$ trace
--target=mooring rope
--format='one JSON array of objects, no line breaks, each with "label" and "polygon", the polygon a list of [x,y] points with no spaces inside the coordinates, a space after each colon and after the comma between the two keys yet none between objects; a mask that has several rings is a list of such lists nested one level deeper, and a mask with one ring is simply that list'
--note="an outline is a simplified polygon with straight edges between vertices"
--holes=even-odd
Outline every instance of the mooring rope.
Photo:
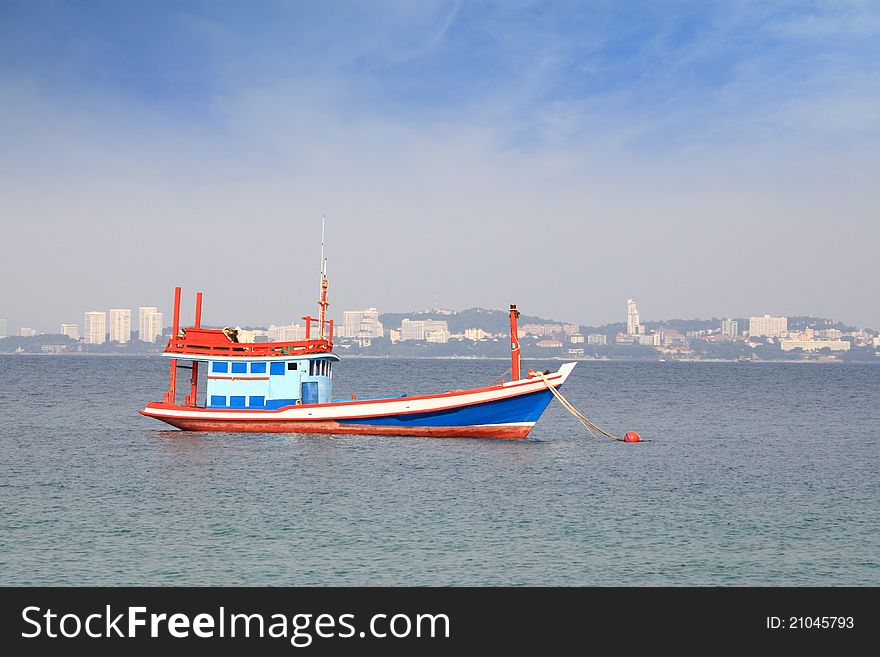
[{"label": "mooring rope", "polygon": [[508,368],[507,370],[498,377],[488,384],[486,387],[491,387],[502,380],[505,376],[511,372],[511,368]]},{"label": "mooring rope", "polygon": [[604,430],[588,419],[573,406],[556,388],[552,386],[544,373],[538,371],[534,373],[542,379],[547,387],[556,398],[590,433],[595,438],[597,438],[594,431],[616,441],[623,442],[628,442]]}]

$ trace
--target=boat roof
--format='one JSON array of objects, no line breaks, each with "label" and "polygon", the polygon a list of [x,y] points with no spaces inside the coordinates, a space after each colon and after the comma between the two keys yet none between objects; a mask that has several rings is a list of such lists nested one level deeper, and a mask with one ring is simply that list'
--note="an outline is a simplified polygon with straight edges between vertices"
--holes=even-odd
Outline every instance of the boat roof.
[{"label": "boat roof", "polygon": [[218,329],[188,328],[182,330],[178,336],[170,338],[164,350],[163,356],[202,360],[212,360],[234,358],[261,359],[279,359],[329,357],[338,361],[338,356],[332,353],[332,342],[326,339],[295,341],[247,343],[237,342],[232,331]]}]

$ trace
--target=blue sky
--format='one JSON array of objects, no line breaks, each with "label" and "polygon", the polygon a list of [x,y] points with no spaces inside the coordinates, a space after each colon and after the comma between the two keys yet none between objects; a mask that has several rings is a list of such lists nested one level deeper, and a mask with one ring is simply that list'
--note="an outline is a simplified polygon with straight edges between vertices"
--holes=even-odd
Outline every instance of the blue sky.
[{"label": "blue sky", "polygon": [[206,320],[229,324],[288,321],[313,308],[320,212],[327,212],[333,307],[373,306],[396,311],[441,305],[500,307],[515,300],[529,312],[587,324],[623,319],[626,297],[637,297],[645,319],[782,313],[824,315],[880,328],[876,299],[878,224],[876,190],[880,140],[880,4],[869,2],[253,2],[7,2],[0,7],[0,214],[6,239],[0,275],[17,283],[0,289],[0,318],[48,330],[93,308],[165,305],[174,283],[206,291]]}]

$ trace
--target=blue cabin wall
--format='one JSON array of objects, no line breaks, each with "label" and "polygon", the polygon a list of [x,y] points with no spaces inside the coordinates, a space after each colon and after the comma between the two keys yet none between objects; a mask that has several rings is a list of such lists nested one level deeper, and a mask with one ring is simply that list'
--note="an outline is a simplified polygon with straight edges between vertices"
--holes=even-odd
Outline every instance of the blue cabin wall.
[{"label": "blue cabin wall", "polygon": [[[317,403],[328,403],[332,395],[332,361],[328,358],[296,359],[265,361],[238,358],[208,362],[206,397],[206,406],[210,408],[235,408],[271,410],[303,402],[303,383],[317,383]],[[307,386],[310,393],[313,386]]]}]

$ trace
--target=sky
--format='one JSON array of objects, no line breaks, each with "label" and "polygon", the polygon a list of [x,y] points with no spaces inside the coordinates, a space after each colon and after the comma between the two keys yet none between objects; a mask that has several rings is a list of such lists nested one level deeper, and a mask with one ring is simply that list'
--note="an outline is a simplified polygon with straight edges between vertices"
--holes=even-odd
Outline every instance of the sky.
[{"label": "sky", "polygon": [[284,324],[318,309],[321,215],[325,215],[331,314],[340,320],[343,309],[377,307],[381,312],[518,305],[527,314],[592,325],[625,320],[626,298],[636,297],[643,320],[785,314],[830,317],[860,326],[880,327],[878,280],[880,136],[880,2],[613,1],[551,2],[241,2],[4,0],[0,5],[0,312],[10,326],[57,332],[62,322],[82,324],[84,311],[156,305],[169,314],[174,284],[183,286],[187,319],[196,289],[205,292],[204,322],[218,326]]}]

